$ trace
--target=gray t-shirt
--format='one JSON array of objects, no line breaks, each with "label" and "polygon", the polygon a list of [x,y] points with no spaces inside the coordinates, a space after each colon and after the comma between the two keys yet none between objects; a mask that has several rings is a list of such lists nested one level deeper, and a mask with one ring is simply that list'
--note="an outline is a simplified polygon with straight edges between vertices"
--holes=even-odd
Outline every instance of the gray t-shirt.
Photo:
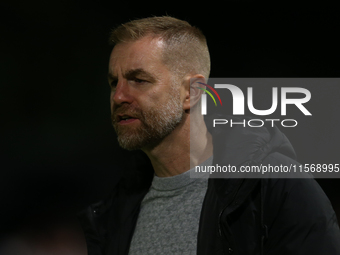
[{"label": "gray t-shirt", "polygon": [[[129,255],[146,255],[150,254],[154,255],[161,254],[197,254],[197,238],[200,215],[202,205],[207,188],[209,173],[204,173],[202,178],[190,178],[190,171],[194,171],[194,168],[182,174],[170,177],[154,177],[150,190],[146,195],[141,204],[141,208],[136,227],[130,246]],[[212,161],[212,157],[201,164],[204,165],[211,165]]]}]

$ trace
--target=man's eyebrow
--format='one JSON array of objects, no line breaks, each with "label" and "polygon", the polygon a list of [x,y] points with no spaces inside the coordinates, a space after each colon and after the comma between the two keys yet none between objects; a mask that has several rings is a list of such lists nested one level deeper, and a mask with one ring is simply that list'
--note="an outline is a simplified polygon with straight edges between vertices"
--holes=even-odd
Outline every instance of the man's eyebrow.
[{"label": "man's eyebrow", "polygon": [[[142,79],[146,79],[150,82],[152,82],[156,81],[156,78],[152,74],[145,70],[141,68],[137,68],[139,69],[133,69],[129,70],[123,74],[123,77],[129,80],[130,79],[134,79],[138,76]],[[117,81],[118,79],[119,78],[111,73],[108,73],[108,80],[111,81]]]},{"label": "man's eyebrow", "polygon": [[141,76],[139,77],[142,78],[148,79],[149,82],[153,82],[157,80],[156,79],[152,74],[145,70],[141,68],[137,68],[139,69],[135,69],[129,70],[123,75],[124,77],[125,78],[129,80],[129,79],[133,79],[137,77],[137,76]]}]

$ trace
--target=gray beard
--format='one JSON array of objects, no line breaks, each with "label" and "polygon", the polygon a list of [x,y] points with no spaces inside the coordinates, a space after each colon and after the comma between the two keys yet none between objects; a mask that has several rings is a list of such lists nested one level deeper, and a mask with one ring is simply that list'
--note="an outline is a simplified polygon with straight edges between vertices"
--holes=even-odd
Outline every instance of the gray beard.
[{"label": "gray beard", "polygon": [[151,148],[157,145],[177,127],[182,120],[184,113],[179,95],[170,95],[170,99],[167,103],[160,106],[156,109],[152,108],[142,111],[138,108],[130,106],[125,106],[119,107],[127,109],[120,109],[120,112],[124,110],[139,118],[141,124],[137,127],[118,126],[113,115],[113,125],[117,134],[119,145],[123,148],[129,150],[134,150],[146,148]]}]

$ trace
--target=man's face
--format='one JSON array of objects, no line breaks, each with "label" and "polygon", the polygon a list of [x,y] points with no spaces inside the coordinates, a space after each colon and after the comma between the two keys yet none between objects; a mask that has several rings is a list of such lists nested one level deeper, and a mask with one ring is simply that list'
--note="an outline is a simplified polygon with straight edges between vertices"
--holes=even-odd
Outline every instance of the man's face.
[{"label": "man's face", "polygon": [[180,84],[176,84],[176,79],[165,64],[163,64],[161,57],[161,52],[163,45],[162,41],[145,37],[135,42],[122,43],[115,46],[111,54],[109,66],[109,81],[111,85],[111,113],[113,125],[118,137],[119,144],[126,149],[131,150],[147,148],[151,148],[159,143],[164,138],[172,132],[181,121],[184,113],[181,99]]}]

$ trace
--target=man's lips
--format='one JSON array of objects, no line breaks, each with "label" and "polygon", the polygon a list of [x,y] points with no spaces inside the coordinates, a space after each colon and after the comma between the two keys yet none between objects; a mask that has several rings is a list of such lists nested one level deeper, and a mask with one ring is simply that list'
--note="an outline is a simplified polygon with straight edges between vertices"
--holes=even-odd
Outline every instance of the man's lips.
[{"label": "man's lips", "polygon": [[133,122],[139,119],[137,117],[125,114],[118,114],[116,118],[116,122],[120,124],[128,124]]},{"label": "man's lips", "polygon": [[119,123],[120,125],[124,125],[132,123],[136,121],[138,121],[138,119],[130,118],[132,119],[121,120]]}]

